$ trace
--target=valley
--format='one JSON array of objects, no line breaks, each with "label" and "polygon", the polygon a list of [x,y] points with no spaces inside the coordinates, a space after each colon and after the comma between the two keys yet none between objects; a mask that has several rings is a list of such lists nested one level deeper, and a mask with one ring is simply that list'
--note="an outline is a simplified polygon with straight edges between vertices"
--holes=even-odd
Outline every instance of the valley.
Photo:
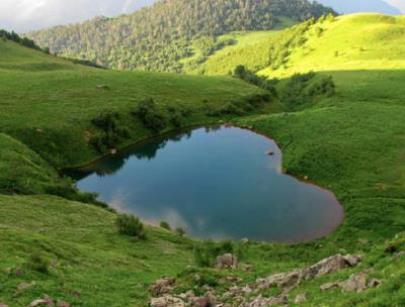
[{"label": "valley", "polygon": [[[128,63],[132,49],[121,49],[122,54],[107,63],[102,50],[93,51],[65,39],[60,50],[48,43],[60,38],[75,38],[73,32],[93,27],[94,21],[68,28],[58,28],[28,35],[42,47],[49,46],[51,51],[77,60],[59,57],[5,38],[0,41],[0,306],[29,306],[33,301],[49,296],[58,306],[149,306],[153,293],[150,288],[158,278],[173,277],[177,280],[168,293],[176,298],[190,290],[201,299],[212,292],[224,306],[251,306],[259,297],[286,299],[290,306],[402,306],[405,301],[405,271],[405,100],[405,18],[374,14],[334,16],[328,8],[305,5],[315,18],[307,20],[292,13],[288,18],[278,17],[280,25],[230,27],[215,33],[215,39],[198,41],[194,35],[187,38],[188,57],[157,56],[152,50],[160,46],[144,41],[152,49],[139,52],[145,55],[145,66]],[[105,204],[93,194],[77,188],[74,179],[63,175],[66,169],[81,167],[102,158],[119,156],[128,146],[178,131],[225,124],[243,128],[273,139],[282,152],[282,171],[304,182],[316,184],[332,192],[344,210],[344,221],[332,233],[307,242],[286,244],[250,239],[227,240],[219,242],[199,239],[165,220],[144,223],[144,237],[125,236],[117,231],[118,212]],[[261,278],[310,266],[323,259],[338,254],[361,255],[361,262],[314,278],[302,279],[286,292],[284,286],[274,284],[261,288],[257,286]],[[363,273],[379,282],[358,292],[342,290],[344,282],[326,291],[323,286],[327,283],[346,280]],[[215,266],[216,257],[229,252],[238,257],[238,265],[228,269]],[[238,291],[247,285],[255,291],[239,294],[246,304],[239,303],[229,293],[232,287]],[[210,150],[214,158],[217,149],[207,141],[193,157],[204,157],[204,150]],[[252,158],[252,167],[268,156],[261,150],[263,156]],[[206,53],[205,42],[210,46],[213,42],[221,47]],[[96,29],[117,21],[99,20]],[[298,304],[294,299],[303,292],[307,298]],[[251,149],[245,139],[239,154]],[[251,20],[264,12],[252,10]],[[108,66],[115,69],[94,67],[95,62]],[[175,170],[168,168],[167,178],[174,176]],[[202,179],[205,185],[214,180],[207,176]],[[164,12],[162,2],[156,11],[139,12]],[[236,155],[231,157],[240,165],[242,160]],[[242,228],[246,227],[242,216],[238,216]],[[234,214],[231,205],[225,216]],[[217,220],[212,228],[224,226]],[[161,59],[171,59],[160,67]],[[212,163],[218,171],[222,163]],[[249,173],[235,172],[232,177]],[[250,184],[245,182],[237,191]]]}]

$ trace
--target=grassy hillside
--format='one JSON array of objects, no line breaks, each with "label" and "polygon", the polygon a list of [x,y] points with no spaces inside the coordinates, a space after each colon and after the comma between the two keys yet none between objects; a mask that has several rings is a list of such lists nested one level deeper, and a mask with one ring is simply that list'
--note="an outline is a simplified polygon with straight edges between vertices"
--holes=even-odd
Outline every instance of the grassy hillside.
[{"label": "grassy hillside", "polygon": [[152,98],[163,113],[167,114],[170,107],[187,110],[188,115],[183,124],[190,125],[208,121],[217,121],[216,117],[210,117],[206,114],[208,110],[217,108],[231,100],[262,94],[260,90],[236,79],[225,77],[212,78],[208,77],[191,77],[167,74],[136,72],[119,72],[97,69],[79,65],[30,49],[24,48],[15,43],[0,41],[1,56],[0,61],[0,106],[2,111],[0,115],[0,130],[18,139],[39,153],[46,160],[59,167],[79,164],[90,161],[100,154],[88,144],[102,132],[91,121],[106,112],[117,112],[120,117],[118,125],[129,130],[127,135],[116,142],[113,147],[121,147],[142,139],[154,133],[141,125],[138,119],[131,115],[141,101]]},{"label": "grassy hillside", "polygon": [[235,66],[242,64],[253,70],[270,77],[281,77],[290,75],[296,72],[345,70],[396,69],[405,67],[404,57],[405,51],[403,42],[405,41],[405,19],[401,16],[387,16],[376,14],[357,14],[345,16],[322,18],[317,21],[310,21],[285,30],[262,33],[253,32],[244,34],[242,39],[235,38],[241,43],[225,48],[211,56],[211,57],[195,71],[207,74],[226,74],[233,70]]},{"label": "grassy hillside", "polygon": [[89,60],[108,67],[116,69],[179,72],[183,71],[183,60],[194,56],[194,44],[196,40],[203,41],[202,47],[203,53],[197,58],[198,62],[203,61],[208,54],[223,47],[217,39],[219,35],[233,31],[262,30],[272,29],[283,25],[286,19],[298,22],[311,17],[317,17],[334,11],[315,3],[305,0],[242,1],[236,0],[213,0],[209,1],[201,0],[190,1],[186,0],[173,0],[169,1],[157,1],[153,6],[142,9],[132,14],[113,18],[98,17],[82,24],[56,27],[27,34],[42,47],[49,47],[53,53],[74,58]]},{"label": "grassy hillside", "polygon": [[[237,284],[243,286],[261,277],[302,267],[334,254],[359,253],[365,258],[358,267],[304,282],[288,295],[291,305],[297,293],[307,292],[308,299],[303,306],[402,306],[405,302],[404,275],[405,225],[405,123],[404,86],[405,70],[401,70],[401,46],[396,46],[387,56],[393,55],[390,63],[399,63],[396,70],[380,61],[379,66],[363,70],[348,70],[350,60],[348,56],[338,63],[323,62],[321,52],[317,57],[322,74],[332,74],[336,87],[336,95],[329,97],[319,97],[295,112],[276,112],[283,103],[274,100],[241,119],[221,113],[218,117],[207,116],[207,110],[217,110],[236,98],[247,104],[249,97],[264,94],[261,90],[229,77],[183,76],[137,72],[115,72],[83,66],[0,40],[0,184],[7,186],[0,191],[0,302],[11,306],[24,306],[46,294],[57,300],[67,301],[74,306],[146,306],[149,299],[148,287],[156,279],[165,275],[177,277],[177,294],[192,289],[199,295],[205,293],[204,285],[210,284],[219,296],[234,283],[229,276],[242,278]],[[49,185],[68,185],[65,179],[59,179],[55,168],[81,163],[102,155],[89,141],[96,136],[106,136],[126,128],[130,134],[115,140],[118,148],[158,132],[149,130],[130,113],[146,98],[154,98],[161,115],[170,116],[169,107],[187,111],[183,125],[202,124],[227,120],[250,127],[275,139],[283,151],[283,167],[289,173],[309,180],[333,191],[345,209],[345,221],[334,233],[325,238],[292,246],[257,242],[232,242],[232,248],[239,251],[242,264],[251,266],[251,270],[243,266],[232,271],[200,267],[195,256],[196,245],[208,248],[209,244],[186,238],[156,227],[146,226],[146,241],[119,235],[115,226],[116,214],[94,206],[49,195]],[[326,282],[347,279],[351,274],[365,272],[381,281],[381,286],[358,293],[347,293],[337,289],[322,292],[319,287]],[[287,63],[297,63],[304,73],[311,64],[311,51],[307,57],[299,52],[300,39],[288,44],[292,55],[286,57],[285,67],[271,68],[271,75],[286,76],[297,70]],[[374,15],[361,16],[322,21],[328,29],[315,39],[327,38],[327,33],[345,21],[355,25],[356,21],[367,29],[366,20],[387,24],[387,19]],[[106,132],[94,125],[94,119],[113,111],[120,115],[118,119],[113,116],[115,129]],[[376,58],[384,50],[384,44],[377,45],[361,62],[377,63]],[[283,36],[285,43],[303,29],[315,26],[307,23]],[[247,34],[234,34],[248,50],[252,45]],[[280,289],[271,288],[260,292],[267,297],[282,293]],[[267,33],[256,34],[257,42],[267,39]],[[286,86],[290,79],[283,76],[278,87]],[[175,128],[172,124],[167,124],[160,132]],[[401,21],[390,23],[401,29]]]}]

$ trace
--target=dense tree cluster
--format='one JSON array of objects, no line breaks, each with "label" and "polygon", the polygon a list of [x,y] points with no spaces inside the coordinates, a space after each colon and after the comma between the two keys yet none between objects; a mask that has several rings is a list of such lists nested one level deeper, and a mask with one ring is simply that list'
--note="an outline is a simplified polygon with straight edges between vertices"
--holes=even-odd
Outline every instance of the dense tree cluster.
[{"label": "dense tree cluster", "polygon": [[[41,50],[41,49],[33,40],[26,37],[21,37],[16,33],[14,31],[10,32],[0,29],[0,39],[10,40],[20,44],[26,47],[34,49]],[[46,47],[44,51],[48,52],[48,49],[47,51]]]},{"label": "dense tree cluster", "polygon": [[98,17],[82,24],[57,27],[46,30],[29,33],[28,37],[35,40],[40,46],[49,46],[52,52],[67,57],[88,60],[104,66],[120,69],[137,69],[178,72],[182,71],[183,65],[181,60],[192,55],[192,41],[199,41],[204,47],[202,57],[221,47],[221,43],[216,40],[217,36],[231,31],[242,30],[261,30],[270,29],[279,23],[279,17],[285,17],[299,21],[329,13],[332,11],[320,5],[306,0],[165,0],[158,2],[151,7],[145,8],[132,14],[113,18]]}]

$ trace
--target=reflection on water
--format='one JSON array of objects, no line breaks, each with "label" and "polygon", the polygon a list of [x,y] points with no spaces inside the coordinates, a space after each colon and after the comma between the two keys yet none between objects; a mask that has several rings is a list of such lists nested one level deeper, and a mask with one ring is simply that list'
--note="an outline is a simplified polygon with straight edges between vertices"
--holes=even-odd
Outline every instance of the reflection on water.
[{"label": "reflection on water", "polygon": [[292,177],[281,173],[281,152],[274,142],[250,131],[237,128],[220,126],[220,127],[201,128],[156,139],[129,149],[113,157],[109,157],[73,174],[81,190],[99,193],[101,199],[120,211],[134,213],[144,220],[155,223],[164,220],[168,222],[174,227],[184,227],[191,236],[216,239],[233,238],[246,238],[271,241],[290,242],[313,239],[329,233],[341,222],[343,214],[341,207],[331,193],[318,187],[301,182]]}]

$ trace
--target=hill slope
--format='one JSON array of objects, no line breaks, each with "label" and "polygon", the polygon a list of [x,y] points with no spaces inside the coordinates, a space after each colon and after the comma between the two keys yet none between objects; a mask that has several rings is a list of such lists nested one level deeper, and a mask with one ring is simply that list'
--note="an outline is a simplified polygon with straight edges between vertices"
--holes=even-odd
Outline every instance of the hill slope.
[{"label": "hill slope", "polygon": [[[227,77],[214,78],[199,76],[185,76],[166,74],[139,72],[116,72],[79,65],[32,49],[25,48],[13,42],[0,40],[0,98],[0,131],[10,134],[37,151],[43,157],[58,167],[84,163],[101,154],[90,144],[105,133],[91,122],[106,112],[114,112],[120,117],[119,122],[123,135],[108,146],[124,146],[152,134],[150,130],[144,128],[138,119],[131,115],[139,103],[147,99],[154,99],[157,106],[164,114],[169,116],[168,108],[172,107],[176,110],[187,110],[188,115],[183,124],[189,125],[201,122],[219,120],[207,115],[207,110],[218,108],[232,100],[257,95],[263,95],[262,91],[241,81]],[[21,89],[21,84],[25,84],[24,90]],[[103,148],[104,154],[109,148]],[[131,133],[126,132],[129,128]]]},{"label": "hill slope", "polygon": [[216,44],[215,37],[221,34],[237,30],[255,30],[270,29],[281,23],[280,18],[286,18],[297,21],[331,12],[331,10],[317,4],[312,4],[307,1],[294,0],[250,1],[225,0],[205,1],[172,0],[158,2],[151,7],[145,8],[130,15],[116,18],[97,18],[81,24],[53,28],[27,34],[41,46],[50,47],[51,51],[60,55],[93,61],[105,66],[117,69],[138,69],[160,71],[174,71],[178,72],[182,70],[180,59],[192,56],[190,48],[191,40],[195,38],[207,38],[204,42],[207,53],[211,49],[217,49],[222,46]]},{"label": "hill slope", "polygon": [[[226,297],[225,292],[236,284],[238,289],[255,282],[256,278],[304,267],[337,253],[355,253],[363,256],[363,261],[358,266],[303,282],[286,296],[291,305],[297,294],[307,293],[306,306],[402,306],[404,301],[404,261],[405,241],[404,234],[396,234],[405,231],[405,140],[404,69],[380,70],[332,72],[337,86],[335,96],[315,100],[299,111],[276,113],[275,101],[246,118],[208,117],[205,110],[224,105],[229,101],[264,94],[261,90],[234,79],[226,77],[183,76],[138,72],[114,72],[78,65],[13,43],[0,40],[0,146],[0,184],[14,182],[14,186],[29,187],[31,182],[11,180],[17,178],[36,179],[34,189],[21,192],[15,189],[5,191],[8,195],[0,195],[0,302],[13,306],[27,306],[34,300],[48,295],[56,301],[66,301],[76,306],[147,306],[150,296],[148,289],[155,279],[165,276],[176,277],[175,294],[192,289],[198,295],[205,295],[207,283],[215,290],[218,297]],[[117,146],[143,139],[153,134],[129,114],[145,98],[153,98],[165,116],[168,107],[191,111],[184,120],[186,125],[216,123],[220,120],[231,120],[236,124],[249,126],[275,139],[283,151],[283,167],[291,174],[311,180],[333,191],[345,208],[345,221],[332,235],[312,242],[293,245],[272,244],[256,242],[209,243],[192,240],[156,227],[146,226],[147,239],[143,241],[118,234],[115,224],[116,214],[90,205],[40,193],[49,193],[44,187],[57,180],[55,167],[62,167],[96,158],[102,154],[89,146],[88,139],[101,131],[91,123],[102,113],[118,112],[121,117],[113,123],[129,129],[129,138],[120,139]],[[212,257],[229,247],[240,252],[240,267],[232,271],[200,266],[196,246]],[[380,281],[382,285],[359,292],[345,292],[337,288],[322,292],[320,286],[328,282],[342,281],[362,272]],[[279,287],[268,287],[255,293],[242,294],[249,303],[258,295],[272,298],[286,292]],[[280,81],[280,86],[291,81],[287,78]],[[175,128],[169,125],[163,131]]]},{"label": "hill slope", "polygon": [[237,65],[242,64],[255,71],[260,71],[269,76],[277,76],[290,75],[295,72],[336,70],[376,69],[405,68],[404,58],[405,50],[403,42],[405,41],[405,18],[401,16],[395,17],[376,14],[355,14],[331,18],[333,17],[323,18],[317,21],[308,21],[284,30],[261,32],[236,33],[232,36],[238,43],[223,49],[210,56],[205,62],[189,71],[208,74],[226,74],[233,70]]}]

